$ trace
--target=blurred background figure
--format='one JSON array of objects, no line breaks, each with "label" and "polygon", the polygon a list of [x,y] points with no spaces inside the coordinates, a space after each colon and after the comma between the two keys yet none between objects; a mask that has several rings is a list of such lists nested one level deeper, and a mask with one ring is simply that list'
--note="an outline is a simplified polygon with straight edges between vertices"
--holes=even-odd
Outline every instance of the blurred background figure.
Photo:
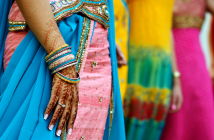
[{"label": "blurred background figure", "polygon": [[214,140],[214,117],[213,96],[211,80],[207,69],[204,56],[200,46],[199,37],[201,27],[203,23],[206,9],[214,13],[214,5],[213,0],[176,0],[174,8],[173,27],[173,34],[174,38],[175,50],[177,58],[178,68],[181,74],[181,81],[183,97],[184,102],[179,112],[173,114],[169,114],[166,120],[166,125],[161,139],[164,140]]},{"label": "blurred background figure", "polygon": [[214,88],[214,20],[212,16],[210,27],[209,37],[210,49],[210,61],[211,59],[210,66],[210,75],[212,79],[213,85],[213,90]]},{"label": "blurred background figure", "polygon": [[128,56],[128,48],[129,30],[130,21],[129,16],[129,12],[127,4],[125,0],[114,0],[114,4],[115,22],[116,40],[117,59],[118,65],[118,70],[120,86],[121,94],[122,101],[123,101],[125,93],[127,86],[128,66],[127,64]]},{"label": "blurred background figure", "polygon": [[[128,85],[126,94],[124,102],[124,106],[125,124],[127,140],[157,140],[160,138],[165,123],[165,119],[170,103],[172,83],[172,71],[171,56],[172,52],[171,47],[171,28],[173,4],[173,0],[128,0],[128,5],[130,12],[131,22],[130,39],[128,59],[129,59],[128,64]],[[178,110],[181,103],[180,100],[176,104]]]}]

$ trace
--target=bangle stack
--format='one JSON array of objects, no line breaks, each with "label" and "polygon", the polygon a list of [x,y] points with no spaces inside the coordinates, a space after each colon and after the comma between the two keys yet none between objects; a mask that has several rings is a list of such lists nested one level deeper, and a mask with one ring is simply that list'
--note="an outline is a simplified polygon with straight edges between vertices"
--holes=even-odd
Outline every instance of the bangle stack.
[{"label": "bangle stack", "polygon": [[69,83],[73,83],[75,84],[79,82],[80,80],[79,74],[77,73],[78,78],[70,78],[63,75],[60,71],[66,68],[77,64],[77,62],[72,53],[71,48],[71,47],[66,44],[56,49],[50,53],[45,57],[45,60],[48,65],[49,68],[51,72],[51,74],[56,74],[61,79]]}]

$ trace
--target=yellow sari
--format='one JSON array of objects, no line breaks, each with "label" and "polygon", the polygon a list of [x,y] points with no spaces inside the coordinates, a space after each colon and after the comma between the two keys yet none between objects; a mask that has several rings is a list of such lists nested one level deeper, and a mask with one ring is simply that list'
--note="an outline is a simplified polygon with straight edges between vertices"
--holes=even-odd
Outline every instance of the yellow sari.
[{"label": "yellow sari", "polygon": [[171,34],[172,20],[173,0],[128,0],[128,4],[130,11],[131,23],[130,42],[129,46],[128,63],[129,66],[128,71],[128,83],[127,90],[124,102],[124,109],[126,129],[127,140],[158,140],[161,134],[165,123],[165,119],[169,105],[170,101],[172,81],[171,58]]},{"label": "yellow sari", "polygon": [[[128,61],[128,48],[129,30],[129,13],[127,5],[125,1],[123,0],[114,0],[114,4],[115,20],[116,39],[116,42],[120,47],[127,61]],[[127,80],[128,70],[128,66],[123,66],[120,68],[118,68],[118,72],[119,76],[120,86],[122,100],[123,102],[124,97],[127,87]]]}]

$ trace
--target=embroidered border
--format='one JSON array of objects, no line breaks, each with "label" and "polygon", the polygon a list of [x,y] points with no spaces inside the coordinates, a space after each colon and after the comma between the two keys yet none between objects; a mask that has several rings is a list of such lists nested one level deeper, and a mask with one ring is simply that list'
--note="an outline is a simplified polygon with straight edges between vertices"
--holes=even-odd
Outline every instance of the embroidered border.
[{"label": "embroidered border", "polygon": [[196,28],[201,29],[202,26],[204,21],[204,18],[199,17],[183,16],[176,16],[174,17],[173,18],[173,28],[189,28],[193,27],[191,28]]},{"label": "embroidered border", "polygon": [[26,30],[27,25],[26,21],[13,21],[9,20],[9,31],[21,31]]},{"label": "embroidered border", "polygon": [[107,6],[107,2],[104,0],[78,0],[68,5],[59,7],[63,4],[58,4],[62,1],[57,1],[53,3],[51,3],[52,8],[55,18],[55,20],[59,22],[59,21],[68,16],[74,13],[81,12],[86,15],[90,18],[95,20],[99,22],[105,26],[107,28],[109,28],[109,14]]},{"label": "embroidered border", "polygon": [[84,18],[83,25],[83,26],[80,42],[79,49],[76,56],[77,63],[77,67],[76,68],[78,73],[79,73],[82,65],[83,58],[85,54],[85,52],[88,42],[88,38],[90,31],[91,22],[88,18]]},{"label": "embroidered border", "polygon": [[[82,65],[82,63],[85,53],[86,47],[87,47],[88,39],[90,31],[91,24],[91,20],[86,17],[85,17],[83,22],[83,26],[82,31],[80,42],[79,49],[76,56],[77,63],[77,67],[76,68],[79,73]],[[66,140],[67,136],[67,134],[66,129],[67,131],[66,125],[62,132],[61,139],[62,140]]]},{"label": "embroidered border", "polygon": [[112,88],[110,102],[110,118],[109,131],[109,140],[110,138],[111,130],[113,118],[114,108],[113,94],[113,78],[112,80]]}]

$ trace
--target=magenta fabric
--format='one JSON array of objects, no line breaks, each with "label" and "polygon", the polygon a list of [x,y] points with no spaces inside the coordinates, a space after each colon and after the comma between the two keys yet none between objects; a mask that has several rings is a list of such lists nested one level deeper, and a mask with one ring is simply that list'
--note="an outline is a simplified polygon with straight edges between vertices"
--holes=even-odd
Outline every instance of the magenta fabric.
[{"label": "magenta fabric", "polygon": [[200,33],[199,29],[194,29],[188,28],[190,29],[173,29],[174,41],[178,68],[181,73],[181,82],[183,97],[183,104],[179,112],[173,114],[169,114],[166,120],[166,124],[161,140],[214,140],[214,116],[213,97],[211,79],[208,73],[206,66],[204,57],[201,48],[199,40],[199,33]]}]

